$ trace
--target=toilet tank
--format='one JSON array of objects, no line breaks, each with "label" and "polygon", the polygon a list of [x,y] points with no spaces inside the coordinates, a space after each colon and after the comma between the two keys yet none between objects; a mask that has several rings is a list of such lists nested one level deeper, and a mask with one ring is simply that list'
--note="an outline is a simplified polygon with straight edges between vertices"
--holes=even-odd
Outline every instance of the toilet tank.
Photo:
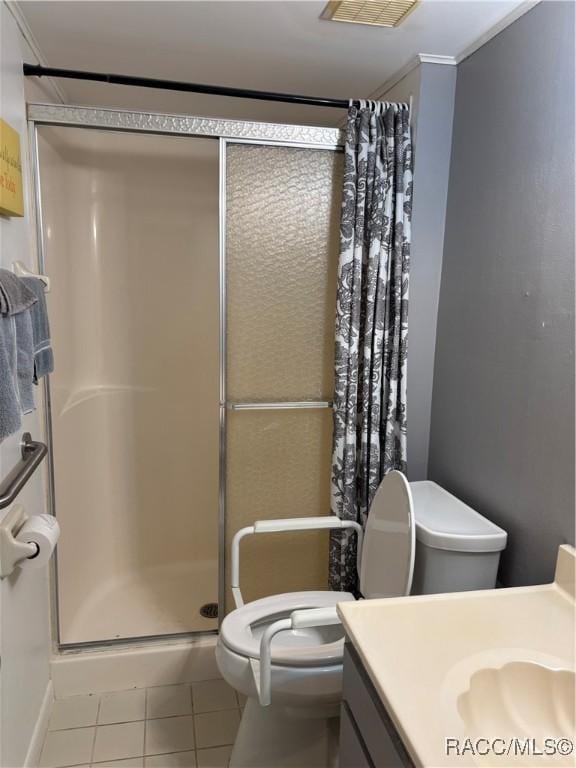
[{"label": "toilet tank", "polygon": [[427,594],[495,588],[500,552],[506,547],[507,533],[456,497],[432,481],[410,482],[413,501],[416,532],[416,548],[414,574],[411,594]]}]

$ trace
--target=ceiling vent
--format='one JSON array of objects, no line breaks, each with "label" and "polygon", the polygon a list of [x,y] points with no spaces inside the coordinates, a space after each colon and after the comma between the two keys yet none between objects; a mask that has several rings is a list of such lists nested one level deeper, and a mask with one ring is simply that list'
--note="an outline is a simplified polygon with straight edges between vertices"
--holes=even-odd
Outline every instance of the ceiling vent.
[{"label": "ceiling vent", "polygon": [[397,27],[415,7],[419,4],[419,0],[335,0],[328,3],[321,15],[321,18],[334,21],[386,27]]}]

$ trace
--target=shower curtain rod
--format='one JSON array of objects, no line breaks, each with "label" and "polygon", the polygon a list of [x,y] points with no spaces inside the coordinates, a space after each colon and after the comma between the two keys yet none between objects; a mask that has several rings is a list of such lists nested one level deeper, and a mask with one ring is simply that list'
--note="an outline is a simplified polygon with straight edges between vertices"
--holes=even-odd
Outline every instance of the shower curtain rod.
[{"label": "shower curtain rod", "polygon": [[23,63],[23,74],[28,77],[49,77],[73,79],[139,87],[207,94],[250,99],[343,109],[349,109],[349,100],[331,99],[284,93],[270,92],[169,80],[124,75],[93,72],[47,67]]}]

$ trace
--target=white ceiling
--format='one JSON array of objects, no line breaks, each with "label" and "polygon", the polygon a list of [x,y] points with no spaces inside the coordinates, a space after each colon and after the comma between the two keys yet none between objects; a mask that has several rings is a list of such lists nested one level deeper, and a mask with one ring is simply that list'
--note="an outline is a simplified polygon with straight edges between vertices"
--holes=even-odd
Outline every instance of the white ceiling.
[{"label": "white ceiling", "polygon": [[[367,97],[420,53],[455,57],[521,5],[521,0],[425,0],[398,28],[388,29],[330,22],[319,19],[325,0],[222,0],[175,2],[169,0],[117,2],[51,1],[20,2],[20,7],[48,65],[58,67],[92,70],[336,98]],[[334,125],[342,119],[341,111],[208,96],[182,94],[66,80],[59,81],[68,102],[249,119]]]}]

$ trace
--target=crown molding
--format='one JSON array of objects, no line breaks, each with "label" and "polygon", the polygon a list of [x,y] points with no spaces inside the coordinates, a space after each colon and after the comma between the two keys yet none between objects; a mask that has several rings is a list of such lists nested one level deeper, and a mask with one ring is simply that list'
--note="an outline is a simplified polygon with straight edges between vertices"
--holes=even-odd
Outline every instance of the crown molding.
[{"label": "crown molding", "polygon": [[543,0],[525,0],[523,2],[455,56],[449,56],[434,54],[419,53],[370,94],[368,98],[378,100],[416,68],[422,64],[427,64],[456,66],[467,58],[518,19],[537,5]]},{"label": "crown molding", "polygon": [[463,61],[509,26],[526,13],[539,4],[543,0],[525,0],[498,22],[491,27],[463,50],[456,56],[456,63],[458,64]]},{"label": "crown molding", "polygon": [[425,63],[454,66],[458,63],[455,57],[431,54],[420,53],[407,62],[403,67],[398,70],[386,81],[368,96],[369,99],[378,100],[421,64]]},{"label": "crown molding", "polygon": [[379,100],[390,90],[421,64],[419,56],[416,56],[401,68],[395,72],[392,76],[371,93],[369,94],[368,98],[372,100]]},{"label": "crown molding", "polygon": [[457,58],[452,56],[448,56],[431,54],[420,53],[417,58],[421,64],[427,63],[432,64],[443,65],[456,66],[458,62]]},{"label": "crown molding", "polygon": [[[22,36],[33,53],[37,63],[43,66],[48,66],[48,63],[34,34],[31,29],[25,16],[22,10],[21,5],[17,0],[3,0],[6,7],[12,16]],[[59,84],[52,78],[47,77],[45,81],[52,92],[58,101],[64,104],[67,100],[65,92]]]}]

